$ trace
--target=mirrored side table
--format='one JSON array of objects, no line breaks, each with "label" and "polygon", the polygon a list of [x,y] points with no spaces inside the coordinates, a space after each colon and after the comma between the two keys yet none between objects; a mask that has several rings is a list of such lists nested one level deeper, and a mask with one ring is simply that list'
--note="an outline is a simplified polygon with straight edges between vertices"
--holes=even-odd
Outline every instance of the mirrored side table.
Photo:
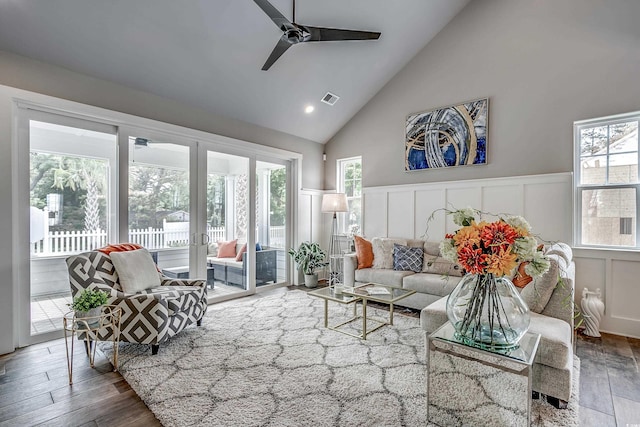
[{"label": "mirrored side table", "polygon": [[[96,348],[95,341],[100,341],[99,337],[109,336],[109,332],[111,333],[110,337],[113,343],[114,356],[113,357],[113,363],[114,371],[118,370],[118,348],[120,332],[120,324],[122,311],[119,307],[112,305],[106,305],[101,307],[101,313],[95,316],[81,317],[77,317],[75,312],[68,312],[63,317],[63,323],[69,380],[69,384],[72,386],[73,364],[75,336],[84,341],[91,367],[94,367],[95,352]],[[72,341],[69,349],[69,337]]]},{"label": "mirrored side table", "polygon": [[452,324],[448,322],[427,337],[427,415],[429,421],[441,425],[530,426],[532,397],[532,370],[540,339],[540,334],[527,332],[515,348],[507,350],[467,345],[457,338]]}]

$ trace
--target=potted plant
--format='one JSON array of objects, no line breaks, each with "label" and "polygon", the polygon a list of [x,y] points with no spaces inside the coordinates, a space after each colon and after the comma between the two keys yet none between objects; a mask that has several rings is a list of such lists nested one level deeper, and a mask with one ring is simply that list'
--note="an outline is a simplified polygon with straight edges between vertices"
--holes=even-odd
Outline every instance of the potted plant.
[{"label": "potted plant", "polygon": [[318,243],[306,242],[302,242],[297,251],[291,248],[288,252],[292,257],[298,268],[302,270],[305,276],[305,286],[312,288],[316,287],[318,283],[318,274],[314,271],[318,268],[328,265],[326,261],[326,253],[323,251]]},{"label": "potted plant", "polygon": [[68,305],[75,311],[75,316],[77,319],[90,318],[96,318],[83,321],[82,323],[92,327],[94,324],[99,322],[98,316],[101,316],[101,307],[107,303],[109,295],[107,292],[101,290],[85,289],[73,299],[73,303]]}]

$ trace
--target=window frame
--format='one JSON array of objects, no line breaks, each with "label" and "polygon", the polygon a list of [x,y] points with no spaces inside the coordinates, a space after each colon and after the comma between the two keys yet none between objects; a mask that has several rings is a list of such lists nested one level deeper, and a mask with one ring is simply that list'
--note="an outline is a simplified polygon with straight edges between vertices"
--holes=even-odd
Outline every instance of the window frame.
[{"label": "window frame", "polygon": [[337,192],[346,193],[346,188],[345,175],[347,166],[352,163],[358,162],[360,165],[361,175],[359,180],[360,182],[360,196],[347,196],[348,205],[350,210],[344,215],[339,216],[338,221],[338,232],[345,235],[351,235],[347,229],[348,217],[351,213],[352,200],[360,200],[360,216],[359,214],[360,221],[359,225],[360,229],[358,234],[363,234],[362,195],[363,188],[362,183],[362,156],[354,156],[352,157],[336,159],[336,170],[337,174],[336,183]]},{"label": "window frame", "polygon": [[[574,246],[581,248],[616,250],[640,250],[640,131],[640,111],[628,113],[574,122],[573,130],[574,148],[574,171],[573,176],[574,204],[574,240]],[[637,162],[638,167],[636,181],[628,183],[609,183],[609,161],[611,156],[625,153],[610,153],[610,134],[607,135],[607,148],[605,156],[607,161],[605,176],[605,182],[601,184],[581,184],[582,173],[581,136],[581,131],[586,128],[591,128],[601,126],[610,126],[636,121],[639,133],[638,139]],[[617,189],[633,189],[635,193],[635,245],[609,245],[584,243],[582,233],[582,196],[584,191],[599,190],[614,190]]]}]

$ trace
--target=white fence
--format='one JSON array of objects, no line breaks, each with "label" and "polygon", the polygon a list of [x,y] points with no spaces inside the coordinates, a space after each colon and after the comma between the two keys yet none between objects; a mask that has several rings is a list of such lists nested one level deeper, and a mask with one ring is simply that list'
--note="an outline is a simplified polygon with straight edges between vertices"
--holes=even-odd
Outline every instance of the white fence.
[{"label": "white fence", "polygon": [[[96,230],[94,231],[62,231],[48,232],[44,238],[31,245],[31,253],[41,255],[60,255],[87,251],[104,246],[108,243],[106,230]],[[129,230],[128,242],[138,244],[148,249],[157,249],[187,246],[190,242],[188,223],[166,223],[174,225],[163,229],[155,228]],[[285,226],[270,227],[269,233],[270,239],[269,246],[284,248],[285,244]],[[226,236],[225,227],[208,227],[207,232],[210,242],[224,241]]]}]

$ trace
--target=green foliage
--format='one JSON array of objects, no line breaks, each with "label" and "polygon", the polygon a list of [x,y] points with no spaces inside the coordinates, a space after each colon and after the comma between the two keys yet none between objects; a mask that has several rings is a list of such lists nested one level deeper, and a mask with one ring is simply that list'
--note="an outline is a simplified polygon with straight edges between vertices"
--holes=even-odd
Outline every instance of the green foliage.
[{"label": "green foliage", "polygon": [[107,303],[108,299],[108,293],[100,290],[84,289],[80,294],[73,299],[73,303],[69,305],[72,309],[78,312],[86,312],[93,308],[99,307]]},{"label": "green foliage", "polygon": [[285,225],[286,213],[286,168],[282,167],[271,171],[270,178],[270,225],[275,226],[281,226]]},{"label": "green foliage", "polygon": [[315,274],[315,269],[329,265],[326,261],[326,253],[323,251],[318,243],[302,242],[297,252],[296,250],[290,248],[288,252],[292,257],[297,266],[303,270],[304,274]]}]

